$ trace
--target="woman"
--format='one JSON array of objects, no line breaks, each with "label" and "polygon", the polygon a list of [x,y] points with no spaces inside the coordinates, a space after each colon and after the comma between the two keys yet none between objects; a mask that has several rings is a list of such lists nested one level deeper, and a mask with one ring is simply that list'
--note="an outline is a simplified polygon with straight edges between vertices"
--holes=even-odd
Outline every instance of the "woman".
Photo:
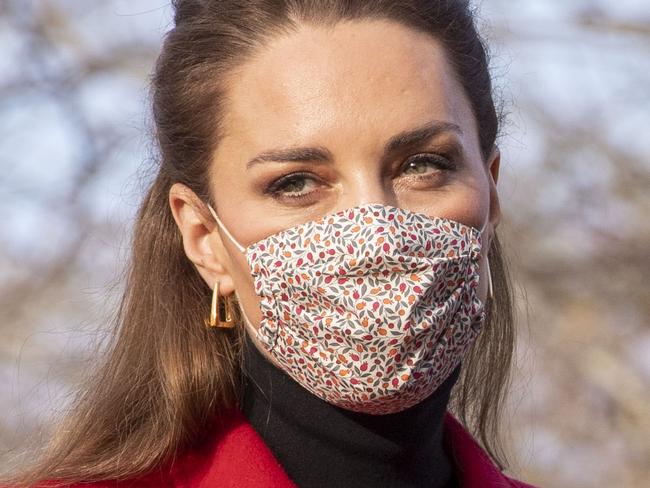
[{"label": "woman", "polygon": [[90,486],[359,487],[527,486],[500,473],[505,461],[499,441],[498,417],[508,375],[514,336],[509,283],[496,232],[501,214],[496,186],[500,158],[495,142],[498,126],[486,56],[467,3],[459,0],[414,1],[255,1],[177,0],[174,28],[167,35],[153,78],[153,107],[161,166],[138,215],[129,274],[113,346],[38,464],[12,481],[15,485],[96,482]]}]

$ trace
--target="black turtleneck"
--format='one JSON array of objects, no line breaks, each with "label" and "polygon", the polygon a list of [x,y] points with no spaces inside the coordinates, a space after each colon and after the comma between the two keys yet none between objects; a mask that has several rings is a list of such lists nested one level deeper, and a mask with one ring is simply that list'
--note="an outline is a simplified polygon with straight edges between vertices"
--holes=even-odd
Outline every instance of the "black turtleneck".
[{"label": "black turtleneck", "polygon": [[443,448],[443,421],[451,390],[459,375],[460,367],[430,396],[418,404],[402,412],[384,415],[375,415],[352,412],[327,403],[311,393],[266,359],[247,337],[244,349],[244,367],[245,387],[242,411],[296,484],[302,488],[383,488],[450,488],[458,486],[450,461]]}]

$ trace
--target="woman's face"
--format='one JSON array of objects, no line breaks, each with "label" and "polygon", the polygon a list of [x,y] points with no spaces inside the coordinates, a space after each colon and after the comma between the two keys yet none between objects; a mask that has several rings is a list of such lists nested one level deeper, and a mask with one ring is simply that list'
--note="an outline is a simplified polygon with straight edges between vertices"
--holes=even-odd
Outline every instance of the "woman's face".
[{"label": "woman's face", "polygon": [[[229,77],[224,125],[225,131],[212,160],[210,184],[218,217],[243,247],[278,232],[335,211],[367,203],[381,203],[456,220],[480,229],[489,216],[484,238],[487,246],[500,215],[495,183],[498,174],[499,154],[495,152],[486,166],[481,158],[476,124],[469,103],[446,60],[441,45],[430,37],[388,20],[343,22],[330,29],[304,25],[299,32],[273,40]],[[210,286],[219,279],[220,294],[227,295],[236,290],[242,307],[254,327],[258,327],[262,316],[246,259],[203,209],[195,208],[177,187],[170,194],[172,209],[183,234],[186,251]],[[486,298],[486,268],[482,264],[480,298]]]}]

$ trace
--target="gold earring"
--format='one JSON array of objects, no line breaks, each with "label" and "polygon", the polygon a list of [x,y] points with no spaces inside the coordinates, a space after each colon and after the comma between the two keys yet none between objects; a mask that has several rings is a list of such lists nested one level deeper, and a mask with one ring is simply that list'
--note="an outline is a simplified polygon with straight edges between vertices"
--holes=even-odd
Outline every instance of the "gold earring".
[{"label": "gold earring", "polygon": [[235,326],[232,310],[232,305],[230,297],[224,297],[225,305],[225,316],[223,320],[220,318],[219,307],[219,284],[218,280],[215,284],[213,291],[211,307],[210,318],[204,321],[206,326],[221,328],[234,328]]}]

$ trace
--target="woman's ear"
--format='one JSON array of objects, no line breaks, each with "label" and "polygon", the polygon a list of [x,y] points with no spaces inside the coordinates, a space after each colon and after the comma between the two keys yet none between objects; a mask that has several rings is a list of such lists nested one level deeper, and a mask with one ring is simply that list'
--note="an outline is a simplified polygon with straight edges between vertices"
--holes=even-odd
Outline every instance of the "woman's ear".
[{"label": "woman's ear", "polygon": [[499,175],[500,159],[500,149],[495,145],[488,161],[488,174],[490,198],[490,222],[493,230],[497,227],[501,219],[501,212],[498,192],[496,187]]},{"label": "woman's ear", "polygon": [[181,233],[185,254],[211,289],[218,280],[220,295],[226,296],[231,294],[235,289],[231,273],[232,266],[222,242],[219,233],[215,231],[216,223],[209,212],[205,203],[187,186],[180,183],[174,183],[170,189],[169,196],[169,202],[174,219]]}]

